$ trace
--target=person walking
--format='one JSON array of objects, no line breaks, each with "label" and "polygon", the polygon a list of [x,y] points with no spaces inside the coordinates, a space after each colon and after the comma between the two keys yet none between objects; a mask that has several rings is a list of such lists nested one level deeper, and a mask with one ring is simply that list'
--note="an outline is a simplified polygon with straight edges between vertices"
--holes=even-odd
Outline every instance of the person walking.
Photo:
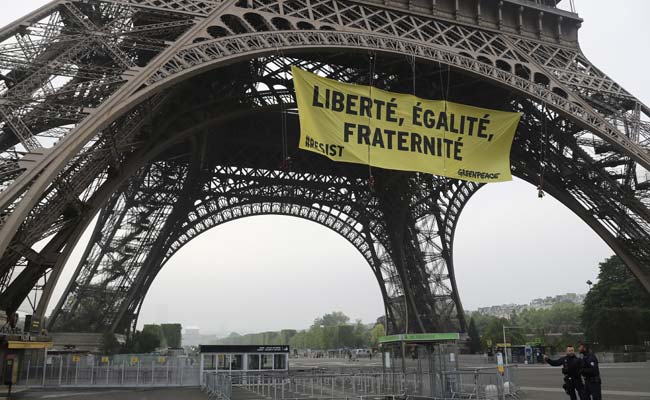
[{"label": "person walking", "polygon": [[584,387],[580,373],[582,368],[582,360],[576,356],[574,347],[572,345],[568,345],[566,349],[566,355],[556,360],[551,359],[545,355],[543,356],[545,361],[552,366],[562,366],[562,372],[564,376],[564,383],[562,387],[569,396],[571,400],[585,400],[583,396],[584,391]]},{"label": "person walking", "polygon": [[601,384],[602,382],[600,377],[598,360],[594,353],[591,352],[589,344],[582,342],[579,345],[579,351],[582,355],[582,363],[581,374],[584,378],[584,394],[582,400],[602,400],[601,389]]}]

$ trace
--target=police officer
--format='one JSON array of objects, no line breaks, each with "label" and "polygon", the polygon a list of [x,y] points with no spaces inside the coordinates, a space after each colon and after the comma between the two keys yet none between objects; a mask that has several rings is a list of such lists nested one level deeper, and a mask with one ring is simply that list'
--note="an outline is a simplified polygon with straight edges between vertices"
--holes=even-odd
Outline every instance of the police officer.
[{"label": "police officer", "polygon": [[562,366],[562,372],[564,375],[564,383],[563,387],[565,391],[569,396],[571,400],[575,400],[579,399],[584,400],[583,396],[584,388],[580,374],[582,367],[582,361],[576,356],[574,348],[572,345],[568,345],[566,349],[566,355],[556,360],[552,360],[545,355],[544,354],[544,359],[550,366]]},{"label": "police officer", "polygon": [[584,385],[583,400],[602,400],[601,391],[601,379],[600,377],[598,361],[595,355],[591,352],[588,344],[581,342],[579,346],[579,351],[582,355],[582,363],[581,374],[584,378],[585,383]]}]

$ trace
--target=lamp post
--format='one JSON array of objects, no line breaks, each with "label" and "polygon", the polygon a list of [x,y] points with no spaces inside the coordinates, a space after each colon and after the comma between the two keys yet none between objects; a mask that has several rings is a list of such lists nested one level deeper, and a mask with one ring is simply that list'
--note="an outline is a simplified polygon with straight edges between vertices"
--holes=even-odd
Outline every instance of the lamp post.
[{"label": "lamp post", "polygon": [[506,333],[506,329],[523,329],[523,327],[517,326],[508,326],[502,325],[503,331],[503,335],[504,355],[504,363],[507,373],[508,363],[507,350]]}]

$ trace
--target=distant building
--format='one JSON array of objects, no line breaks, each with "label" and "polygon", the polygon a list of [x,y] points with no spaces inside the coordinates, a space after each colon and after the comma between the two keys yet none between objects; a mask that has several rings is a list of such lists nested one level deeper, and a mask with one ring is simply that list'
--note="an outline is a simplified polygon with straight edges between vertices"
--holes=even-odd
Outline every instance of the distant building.
[{"label": "distant building", "polygon": [[553,297],[549,296],[543,299],[535,299],[530,302],[530,308],[537,309],[547,309],[552,307],[553,305],[561,303],[565,303],[582,304],[585,298],[585,294],[567,293],[568,294],[558,295]]},{"label": "distant building", "polygon": [[493,316],[501,318],[509,318],[514,311],[519,312],[527,307],[526,305],[508,304],[498,305],[488,307],[484,307],[477,309],[480,314]]},{"label": "distant building", "polygon": [[550,309],[553,305],[563,303],[582,304],[585,298],[585,294],[569,293],[555,296],[549,296],[532,300],[529,304],[505,304],[478,308],[478,313],[502,318],[509,318],[513,312],[519,313],[527,309],[532,309],[536,310],[541,309]]}]

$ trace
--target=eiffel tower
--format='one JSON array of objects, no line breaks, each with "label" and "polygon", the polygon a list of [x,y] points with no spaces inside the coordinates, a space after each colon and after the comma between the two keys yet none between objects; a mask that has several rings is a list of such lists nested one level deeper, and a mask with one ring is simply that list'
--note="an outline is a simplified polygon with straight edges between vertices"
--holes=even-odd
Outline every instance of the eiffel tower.
[{"label": "eiffel tower", "polygon": [[[617,253],[650,293],[649,108],[590,63],[579,48],[578,33],[582,20],[576,13],[558,8],[559,0],[56,0],[0,30],[0,309],[10,314],[28,302],[37,321],[42,321],[65,262],[85,230],[96,220],[89,245],[46,325],[49,330],[128,333],[134,328],[144,299],[157,274],[180,248],[208,229],[236,219],[258,215],[287,215],[309,220],[336,231],[365,257],[381,289],[389,333],[465,331],[466,321],[455,280],[453,256],[455,226],[464,206],[483,185],[426,174],[376,169],[369,173],[368,166],[338,163],[297,149],[298,125],[290,68],[292,64],[332,79],[482,107],[524,113],[511,152],[512,173],[560,201],[584,221]],[[189,268],[184,278],[198,279]]]}]

